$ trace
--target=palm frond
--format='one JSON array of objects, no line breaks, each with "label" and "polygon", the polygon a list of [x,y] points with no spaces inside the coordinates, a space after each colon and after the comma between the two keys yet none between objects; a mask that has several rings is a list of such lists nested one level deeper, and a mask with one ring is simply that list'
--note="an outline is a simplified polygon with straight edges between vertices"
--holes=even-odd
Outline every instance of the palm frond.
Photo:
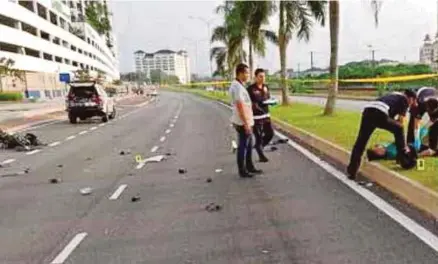
[{"label": "palm frond", "polygon": [[316,21],[320,22],[321,26],[325,26],[326,15],[327,11],[327,1],[323,0],[319,1],[306,1],[311,13],[315,19]]},{"label": "palm frond", "polygon": [[228,38],[228,31],[226,27],[224,26],[219,26],[215,28],[214,28],[212,33],[211,40],[209,41],[214,42],[216,41],[221,42],[226,42]]},{"label": "palm frond", "polygon": [[278,38],[277,34],[273,31],[263,29],[261,30],[260,31],[262,36],[267,40],[276,45],[278,45]]}]

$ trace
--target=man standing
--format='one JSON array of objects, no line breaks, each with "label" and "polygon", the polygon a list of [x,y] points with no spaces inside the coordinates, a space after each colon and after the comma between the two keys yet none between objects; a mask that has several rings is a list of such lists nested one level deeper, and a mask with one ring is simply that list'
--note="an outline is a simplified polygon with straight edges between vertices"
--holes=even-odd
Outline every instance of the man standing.
[{"label": "man standing", "polygon": [[254,124],[251,100],[247,91],[243,85],[249,79],[249,70],[247,65],[240,63],[236,68],[236,79],[231,84],[229,91],[232,102],[232,115],[231,120],[238,134],[237,163],[240,177],[247,178],[252,177],[256,174],[262,173],[262,171],[255,168],[252,159],[252,128]]},{"label": "man standing", "polygon": [[[399,157],[402,155],[406,156],[410,149],[406,145],[403,126],[405,116],[409,107],[416,104],[416,93],[410,90],[405,90],[404,93],[395,92],[385,95],[366,105],[363,111],[359,132],[350,157],[350,162],[347,168],[348,178],[354,180],[359,169],[363,153],[370,137],[376,128],[384,129],[394,134],[397,151]],[[398,120],[394,120],[396,116],[398,116]]]},{"label": "man standing", "polygon": [[418,131],[419,125],[424,115],[427,111],[426,106],[426,101],[430,98],[438,96],[438,92],[435,88],[431,87],[421,87],[417,92],[417,106],[411,107],[408,127],[407,140],[408,144],[414,143],[416,138],[418,139]]},{"label": "man standing", "polygon": [[252,106],[255,124],[253,130],[255,138],[255,145],[254,147],[258,154],[260,162],[268,162],[267,158],[263,152],[263,148],[270,142],[273,137],[274,133],[271,123],[269,111],[269,107],[267,104],[263,103],[270,98],[270,94],[267,85],[265,85],[265,71],[260,68],[255,70],[255,76],[256,82],[248,87],[248,92],[252,102]]}]

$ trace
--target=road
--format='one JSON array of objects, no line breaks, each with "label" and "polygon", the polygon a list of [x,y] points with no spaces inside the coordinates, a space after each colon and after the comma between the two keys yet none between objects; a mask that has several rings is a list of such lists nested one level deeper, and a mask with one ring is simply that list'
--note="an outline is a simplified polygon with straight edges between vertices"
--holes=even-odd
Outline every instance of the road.
[{"label": "road", "polygon": [[[163,92],[157,100],[147,104],[138,102],[119,105],[119,118],[102,126],[98,121],[71,125],[65,120],[30,130],[51,144],[38,152],[2,152],[0,159],[7,162],[1,170],[6,177],[0,177],[0,263],[12,264],[33,263],[100,263],[104,264],[149,263],[234,263],[318,263],[329,264],[352,263],[383,263],[387,264],[418,263],[437,263],[437,238],[399,215],[363,187],[347,181],[345,177],[319,165],[300,149],[284,144],[275,152],[269,152],[270,163],[257,165],[265,171],[265,175],[250,179],[239,179],[236,174],[235,157],[230,150],[230,142],[235,135],[228,122],[230,113],[224,106],[191,95]],[[135,156],[140,154],[143,158],[170,153],[166,160],[156,163],[136,163]],[[222,206],[218,212],[208,212],[205,208],[210,202]],[[79,189],[91,186],[91,195],[81,195]],[[51,178],[61,178],[61,183],[52,184],[47,181]],[[418,228],[416,236],[405,228]],[[29,173],[10,176],[27,168]],[[419,240],[429,238],[430,246]],[[183,175],[177,171],[181,168],[188,170]],[[141,199],[135,202],[130,199],[137,195]]]},{"label": "road", "polygon": [[[361,111],[367,103],[370,103],[367,101],[353,100],[341,99],[337,99],[336,102],[336,107],[342,109],[356,111]],[[325,106],[326,100],[326,98],[317,97],[295,96],[291,98],[292,102],[297,102],[308,103],[323,106]]]}]

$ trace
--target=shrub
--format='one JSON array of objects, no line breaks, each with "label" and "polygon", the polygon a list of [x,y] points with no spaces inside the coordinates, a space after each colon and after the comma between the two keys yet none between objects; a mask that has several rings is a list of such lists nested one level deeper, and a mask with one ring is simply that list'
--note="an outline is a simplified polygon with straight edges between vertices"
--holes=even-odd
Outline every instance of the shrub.
[{"label": "shrub", "polygon": [[23,99],[23,94],[19,92],[0,92],[0,101],[19,101]]}]

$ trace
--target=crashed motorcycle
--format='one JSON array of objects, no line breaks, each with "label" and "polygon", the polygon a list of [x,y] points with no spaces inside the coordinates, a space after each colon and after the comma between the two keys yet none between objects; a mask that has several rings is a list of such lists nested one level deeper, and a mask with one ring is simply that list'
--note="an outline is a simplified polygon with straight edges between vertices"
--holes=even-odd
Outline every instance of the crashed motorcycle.
[{"label": "crashed motorcycle", "polygon": [[5,149],[14,149],[18,151],[22,151],[31,150],[39,146],[43,146],[48,145],[43,143],[37,138],[37,136],[31,133],[27,133],[23,136],[19,134],[11,134],[4,131],[0,129],[0,148]]}]

